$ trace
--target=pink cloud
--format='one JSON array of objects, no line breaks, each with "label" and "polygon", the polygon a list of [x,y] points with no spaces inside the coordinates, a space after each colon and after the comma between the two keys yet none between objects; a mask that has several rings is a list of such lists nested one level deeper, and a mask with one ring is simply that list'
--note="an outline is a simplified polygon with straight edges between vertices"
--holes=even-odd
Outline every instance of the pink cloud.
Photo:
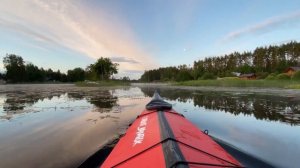
[{"label": "pink cloud", "polygon": [[285,15],[270,18],[262,22],[255,25],[238,30],[229,33],[223,38],[222,38],[221,42],[226,42],[234,40],[238,38],[249,34],[262,33],[269,32],[274,30],[284,25],[289,24],[296,22],[299,22],[300,18],[300,11],[297,11],[297,12]]},{"label": "pink cloud", "polygon": [[50,46],[63,47],[74,51],[91,58],[96,59],[102,56],[112,58],[117,55],[122,55],[126,61],[120,61],[120,71],[129,70],[142,70],[156,67],[157,63],[152,58],[139,44],[136,40],[135,35],[132,31],[131,28],[121,16],[114,16],[110,13],[106,13],[104,9],[102,10],[92,11],[82,4],[82,1],[74,0],[54,0],[50,1],[38,0],[27,1],[19,0],[5,0],[1,2],[0,9],[0,27],[5,28],[14,33],[17,33],[34,41],[33,45],[46,48]]}]

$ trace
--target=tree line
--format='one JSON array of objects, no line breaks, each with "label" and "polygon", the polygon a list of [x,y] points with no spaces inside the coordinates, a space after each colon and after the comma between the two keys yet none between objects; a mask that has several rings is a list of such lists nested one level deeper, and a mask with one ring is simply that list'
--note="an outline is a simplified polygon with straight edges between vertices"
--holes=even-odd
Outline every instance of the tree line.
[{"label": "tree line", "polygon": [[291,66],[300,66],[300,43],[294,41],[285,44],[279,45],[271,45],[264,47],[258,47],[253,51],[239,52],[235,52],[219,56],[209,57],[202,60],[194,61],[193,67],[189,67],[186,65],[181,65],[177,67],[167,67],[150,70],[144,72],[140,79],[142,81],[152,82],[155,81],[182,81],[186,80],[209,79],[213,79],[217,77],[229,77],[234,76],[233,72],[242,73],[242,74],[251,73],[255,73],[259,78],[263,78],[267,77],[271,73],[281,73],[287,68]]},{"label": "tree line", "polygon": [[6,71],[5,73],[0,74],[0,79],[3,79],[10,83],[34,82],[72,82],[88,80],[109,80],[113,74],[118,74],[118,64],[112,62],[109,58],[105,58],[101,57],[93,64],[88,65],[85,70],[79,67],[69,70],[65,73],[60,72],[60,70],[54,71],[50,68],[48,69],[40,68],[35,65],[31,63],[25,63],[22,57],[14,54],[7,54],[3,59],[3,64]]}]

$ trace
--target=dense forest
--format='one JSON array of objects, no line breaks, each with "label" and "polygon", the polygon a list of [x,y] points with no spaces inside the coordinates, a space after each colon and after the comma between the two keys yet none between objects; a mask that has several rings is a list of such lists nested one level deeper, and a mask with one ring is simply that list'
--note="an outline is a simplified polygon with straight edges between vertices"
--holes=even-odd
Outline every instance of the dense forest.
[{"label": "dense forest", "polygon": [[272,45],[264,47],[257,47],[254,51],[250,52],[250,51],[239,53],[241,52],[235,52],[225,55],[206,58],[203,60],[194,61],[193,67],[189,67],[186,65],[181,65],[177,67],[167,67],[151,70],[145,71],[140,80],[145,82],[162,81],[180,81],[202,79],[213,79],[217,77],[230,77],[234,76],[234,73],[239,73],[243,74],[250,73],[255,73],[257,77],[262,79],[266,77],[272,73],[276,74],[281,73],[287,68],[291,66],[300,66],[300,43],[294,41],[285,44],[279,45]]},{"label": "dense forest", "polygon": [[[93,64],[88,65],[85,70],[79,67],[69,70],[65,73],[60,72],[60,70],[54,71],[52,69],[48,69],[40,68],[35,65],[31,63],[26,64],[22,57],[14,54],[6,54],[3,60],[3,64],[6,72],[2,74],[0,72],[0,79],[4,79],[9,83],[13,83],[36,82],[72,82],[88,80],[106,80],[110,79],[112,75],[118,73],[118,67],[117,69],[118,64],[112,62],[109,58],[105,58],[101,57]],[[128,77],[124,77],[124,79],[128,80]]]}]

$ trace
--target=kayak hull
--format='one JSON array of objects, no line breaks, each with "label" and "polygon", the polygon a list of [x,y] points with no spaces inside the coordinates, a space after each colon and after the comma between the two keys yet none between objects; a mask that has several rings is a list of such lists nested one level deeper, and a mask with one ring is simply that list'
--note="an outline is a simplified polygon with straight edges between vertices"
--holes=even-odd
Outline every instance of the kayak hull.
[{"label": "kayak hull", "polygon": [[182,115],[169,107],[167,108],[149,108],[142,112],[128,129],[125,135],[120,140],[106,160],[101,166],[102,168],[115,167],[133,168],[137,167],[155,167],[159,168],[168,167],[230,167],[242,167],[242,165],[219,145]]}]

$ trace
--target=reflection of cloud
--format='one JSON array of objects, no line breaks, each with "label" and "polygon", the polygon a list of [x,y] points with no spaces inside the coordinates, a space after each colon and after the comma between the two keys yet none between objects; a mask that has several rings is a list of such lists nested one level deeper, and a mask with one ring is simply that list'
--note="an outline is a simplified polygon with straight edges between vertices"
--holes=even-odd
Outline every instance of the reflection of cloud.
[{"label": "reflection of cloud", "polygon": [[265,21],[249,27],[239,30],[231,32],[224,37],[221,41],[224,42],[230,41],[245,35],[250,34],[257,33],[265,31],[266,32],[271,31],[281,26],[286,24],[290,24],[295,22],[299,22],[300,18],[300,11],[294,13],[271,18],[266,20]]},{"label": "reflection of cloud", "polygon": [[132,63],[138,62],[141,64],[129,65],[120,65],[121,69],[129,69],[142,70],[151,68],[156,65],[153,59],[145,52],[135,39],[134,33],[131,31],[131,27],[126,24],[120,16],[113,15],[114,12],[110,11],[101,6],[95,10],[96,9],[87,8],[86,1],[70,0],[54,0],[50,1],[38,0],[29,1],[17,0],[13,1],[9,0],[2,0],[0,7],[0,28],[6,29],[10,32],[21,35],[22,36],[18,36],[24,40],[28,40],[38,47],[46,48],[52,46],[69,49],[92,58],[98,58],[102,56],[107,57],[112,57],[115,55],[120,55],[124,56],[123,62]]},{"label": "reflection of cloud", "polygon": [[[270,162],[273,166],[284,167],[294,167],[299,161],[297,153],[299,148],[298,141],[299,138],[291,137],[291,127],[289,131],[280,125],[280,128],[273,132],[269,130],[279,128],[277,123],[272,123],[264,124],[256,122],[252,122],[253,125],[250,128],[248,125],[244,127],[240,125],[225,125],[223,132],[229,133],[225,136],[230,139],[226,141],[236,145],[237,149],[242,151],[246,151],[246,154],[249,154],[270,164]],[[248,124],[251,122],[246,122],[242,124]],[[287,137],[284,139],[281,137]]]},{"label": "reflection of cloud", "polygon": [[137,64],[135,63],[139,63],[139,62],[133,59],[124,57],[113,57],[110,59],[114,62],[119,62],[117,63],[123,62]]}]

